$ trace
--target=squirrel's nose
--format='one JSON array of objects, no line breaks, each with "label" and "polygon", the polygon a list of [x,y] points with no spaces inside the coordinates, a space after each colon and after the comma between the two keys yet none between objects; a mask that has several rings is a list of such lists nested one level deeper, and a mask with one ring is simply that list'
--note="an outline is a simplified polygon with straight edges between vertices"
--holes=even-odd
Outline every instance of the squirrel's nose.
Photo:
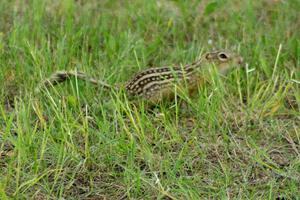
[{"label": "squirrel's nose", "polygon": [[243,57],[240,56],[238,59],[238,64],[241,65],[245,62],[244,61]]}]

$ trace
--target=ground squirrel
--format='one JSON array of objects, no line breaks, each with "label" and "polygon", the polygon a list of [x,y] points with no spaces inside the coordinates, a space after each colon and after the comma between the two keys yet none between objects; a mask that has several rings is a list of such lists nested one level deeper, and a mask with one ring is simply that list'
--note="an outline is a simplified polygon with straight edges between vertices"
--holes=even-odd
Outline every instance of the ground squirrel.
[{"label": "ground squirrel", "polygon": [[167,67],[161,67],[149,68],[141,71],[135,75],[125,84],[119,87],[110,85],[97,79],[92,78],[83,72],[65,71],[59,71],[55,73],[49,78],[42,82],[42,86],[52,86],[65,81],[71,77],[76,77],[85,80],[109,90],[123,88],[126,92],[128,98],[140,97],[149,101],[149,102],[156,103],[164,99],[169,99],[174,97],[174,86],[183,87],[187,88],[190,95],[195,91],[197,91],[199,85],[203,84],[205,79],[202,72],[209,67],[215,65],[217,70],[222,74],[226,74],[231,68],[240,66],[243,61],[242,57],[231,52],[230,51],[219,51],[209,52],[205,54],[199,59],[192,63],[183,66]]}]

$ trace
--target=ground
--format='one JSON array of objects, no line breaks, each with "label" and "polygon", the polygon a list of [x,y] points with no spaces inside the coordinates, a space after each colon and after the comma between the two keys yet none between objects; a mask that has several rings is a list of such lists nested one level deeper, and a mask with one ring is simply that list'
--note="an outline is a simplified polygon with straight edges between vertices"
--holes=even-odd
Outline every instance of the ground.
[{"label": "ground", "polygon": [[[144,0],[131,1],[35,0],[21,1],[0,1],[0,195],[0,199],[274,199],[297,199],[300,195],[300,44],[300,2],[296,0],[271,0],[251,1],[245,0],[195,1]],[[134,73],[147,67],[191,63],[202,53],[213,49],[229,49],[242,55],[247,65],[241,68],[231,70],[227,76],[221,76],[213,71],[208,76],[211,80],[193,97],[184,97],[159,105],[150,112],[143,107],[143,102],[135,107],[131,106],[121,92],[106,91],[84,82],[73,79],[67,83],[36,93],[32,92],[41,80],[57,70],[81,70],[111,84],[122,84]]]}]

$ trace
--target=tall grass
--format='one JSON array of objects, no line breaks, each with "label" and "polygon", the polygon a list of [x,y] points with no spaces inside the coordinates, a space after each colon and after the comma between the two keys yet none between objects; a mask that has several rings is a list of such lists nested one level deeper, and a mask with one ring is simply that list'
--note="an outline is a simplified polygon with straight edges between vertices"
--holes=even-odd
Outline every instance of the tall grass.
[{"label": "tall grass", "polygon": [[[300,25],[299,16],[300,4],[298,0],[282,1],[269,0],[257,1],[165,1],[112,1],[36,0],[20,1],[0,1],[0,172],[0,199],[180,199],[225,198],[248,199],[300,198],[300,146],[299,105]],[[208,75],[209,83],[201,88],[195,97],[183,97],[172,102],[165,102],[149,112],[142,101],[138,106],[131,106],[122,91],[107,91],[76,79],[54,88],[50,88],[34,95],[33,90],[43,78],[60,69],[83,71],[111,84],[122,84],[135,72],[146,67],[188,63],[194,61],[202,51],[217,49],[230,49],[241,54],[248,64],[246,68],[234,69],[224,78],[212,70]]]}]

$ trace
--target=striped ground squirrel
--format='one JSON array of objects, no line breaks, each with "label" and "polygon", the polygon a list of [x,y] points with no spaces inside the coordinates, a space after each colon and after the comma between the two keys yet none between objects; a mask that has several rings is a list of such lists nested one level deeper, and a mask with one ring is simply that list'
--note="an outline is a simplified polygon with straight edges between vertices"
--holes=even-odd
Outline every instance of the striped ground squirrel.
[{"label": "striped ground squirrel", "polygon": [[153,103],[157,103],[164,99],[170,99],[174,97],[174,87],[175,85],[180,89],[186,88],[191,96],[197,90],[199,85],[202,85],[205,80],[203,72],[210,67],[215,66],[219,73],[226,74],[229,69],[240,66],[243,61],[242,57],[229,51],[215,51],[213,52],[209,52],[205,54],[199,59],[192,63],[183,66],[167,67],[161,67],[149,68],[141,71],[135,75],[125,84],[118,87],[117,86],[113,86],[99,80],[92,78],[83,72],[65,71],[59,71],[55,73],[49,78],[42,82],[42,86],[52,86],[65,81],[71,77],[76,77],[85,80],[109,90],[124,88],[129,99],[139,97]]}]

